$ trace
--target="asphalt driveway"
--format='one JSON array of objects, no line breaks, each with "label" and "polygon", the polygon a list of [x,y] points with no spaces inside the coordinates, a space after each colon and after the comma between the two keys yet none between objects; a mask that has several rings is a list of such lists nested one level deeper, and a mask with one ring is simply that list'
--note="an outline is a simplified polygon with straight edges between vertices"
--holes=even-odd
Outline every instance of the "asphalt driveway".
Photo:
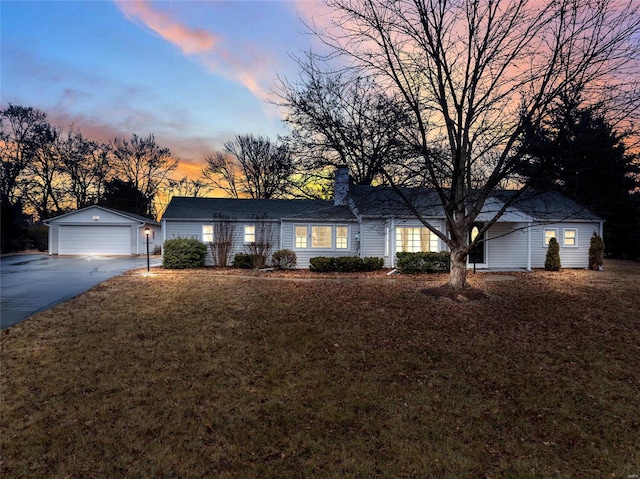
[{"label": "asphalt driveway", "polygon": [[[43,253],[33,255],[19,255],[0,258],[0,328],[3,329],[19,322],[38,312],[69,299],[112,277],[117,276],[131,269],[146,268],[146,256],[125,257],[113,256],[50,256]],[[153,256],[151,260],[151,266],[161,264],[161,258]]]}]

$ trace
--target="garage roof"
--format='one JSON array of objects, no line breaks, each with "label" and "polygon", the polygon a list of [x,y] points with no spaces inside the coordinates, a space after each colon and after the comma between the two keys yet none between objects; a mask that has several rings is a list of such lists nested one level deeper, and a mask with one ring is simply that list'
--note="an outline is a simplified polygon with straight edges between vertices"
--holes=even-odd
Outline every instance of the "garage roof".
[{"label": "garage roof", "polygon": [[67,213],[54,217],[43,222],[46,224],[48,224],[52,222],[56,222],[57,220],[91,209],[97,209],[115,214],[133,220],[140,222],[142,224],[147,224],[159,226],[160,224],[159,222],[149,218],[143,216],[128,212],[118,210],[97,205],[94,205],[83,208]]}]

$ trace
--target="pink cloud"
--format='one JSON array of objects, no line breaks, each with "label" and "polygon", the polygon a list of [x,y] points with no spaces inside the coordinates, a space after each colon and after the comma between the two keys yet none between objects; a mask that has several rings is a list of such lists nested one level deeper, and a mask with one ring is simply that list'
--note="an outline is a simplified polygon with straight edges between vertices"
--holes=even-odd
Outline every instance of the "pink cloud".
[{"label": "pink cloud", "polygon": [[312,0],[294,0],[292,5],[303,21],[310,26],[314,26],[322,28],[330,25],[332,17],[333,10],[327,5],[324,2]]},{"label": "pink cloud", "polygon": [[211,33],[201,29],[191,29],[183,25],[176,21],[167,14],[153,9],[150,3],[142,0],[116,0],[116,3],[129,20],[138,20],[152,30],[159,34],[164,39],[177,46],[187,55],[202,53],[209,51],[215,47],[218,41],[218,37]]},{"label": "pink cloud", "polygon": [[265,73],[268,68],[273,68],[270,56],[266,54],[257,54],[255,46],[247,47],[235,47],[234,52],[222,47],[226,39],[219,35],[202,29],[194,29],[179,22],[167,13],[154,9],[152,2],[140,0],[113,0],[130,21],[138,22],[157,33],[165,40],[179,47],[185,55],[194,57],[209,68],[211,72],[225,77],[242,85],[258,98],[265,99],[268,95],[268,88],[263,85],[264,80],[271,80]]}]

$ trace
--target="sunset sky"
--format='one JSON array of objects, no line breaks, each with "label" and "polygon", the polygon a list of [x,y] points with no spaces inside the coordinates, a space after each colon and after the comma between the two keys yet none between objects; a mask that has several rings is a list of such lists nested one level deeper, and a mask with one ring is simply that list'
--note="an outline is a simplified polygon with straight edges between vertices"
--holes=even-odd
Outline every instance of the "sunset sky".
[{"label": "sunset sky", "polygon": [[50,123],[67,127],[72,123],[91,139],[107,140],[116,136],[128,137],[133,133],[144,136],[154,132],[158,145],[169,148],[182,161],[181,173],[196,174],[204,155],[222,147],[223,143],[238,134],[262,134],[274,137],[287,131],[281,120],[282,112],[266,102],[277,75],[295,78],[298,70],[291,56],[309,49],[313,41],[301,20],[321,22],[320,4],[312,0],[282,1],[133,1],[129,0],[67,1],[1,1],[0,5],[1,31],[1,107],[12,104],[37,108],[47,113]]}]

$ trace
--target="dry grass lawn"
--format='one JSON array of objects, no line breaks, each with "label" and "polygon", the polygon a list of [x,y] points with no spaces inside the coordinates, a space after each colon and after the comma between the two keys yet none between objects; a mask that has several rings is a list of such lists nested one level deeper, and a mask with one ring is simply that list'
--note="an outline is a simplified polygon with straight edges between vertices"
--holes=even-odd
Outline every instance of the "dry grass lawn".
[{"label": "dry grass lawn", "polygon": [[487,281],[487,275],[472,276],[472,284],[489,295],[480,301],[454,301],[425,294],[425,288],[443,283],[446,277],[346,277],[315,280],[309,272],[273,279],[274,273],[246,277],[207,270],[173,272],[160,270],[149,277],[138,271],[109,281],[72,300],[2,332],[0,474],[1,478],[621,478],[640,473],[640,263],[609,261],[604,272],[580,271],[518,273],[515,281]]}]

